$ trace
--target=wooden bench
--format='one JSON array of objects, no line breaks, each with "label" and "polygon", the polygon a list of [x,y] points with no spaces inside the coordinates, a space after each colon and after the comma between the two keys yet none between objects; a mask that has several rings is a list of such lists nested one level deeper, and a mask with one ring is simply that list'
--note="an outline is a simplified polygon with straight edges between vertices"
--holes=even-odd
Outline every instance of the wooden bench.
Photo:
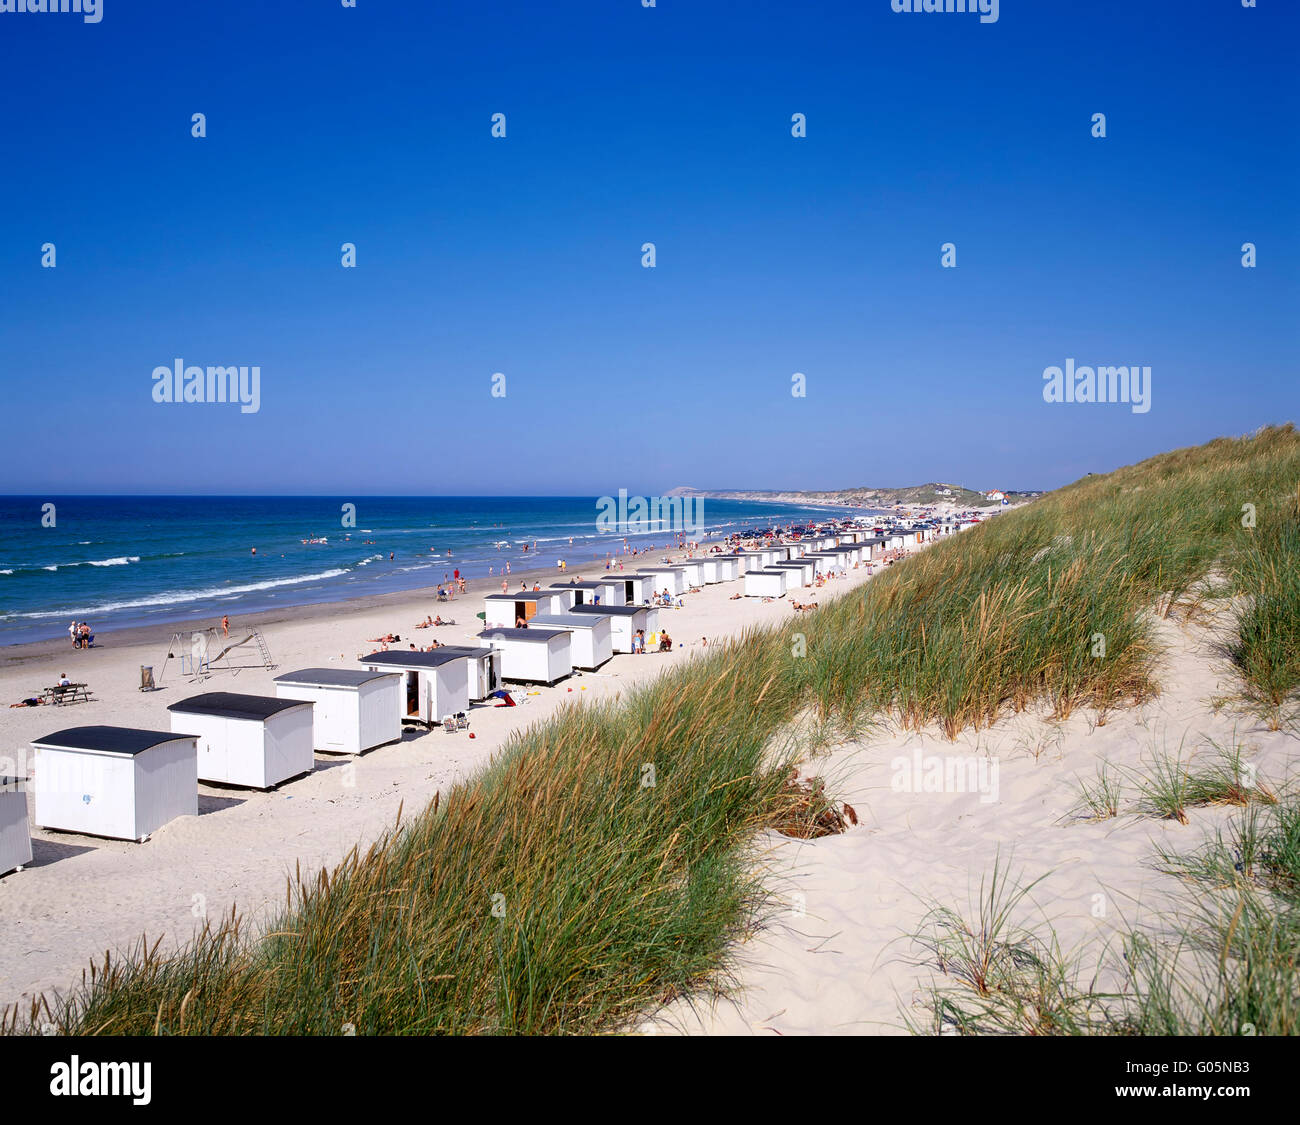
[{"label": "wooden bench", "polygon": [[60,706],[72,703],[93,701],[88,685],[84,683],[73,683],[66,685],[57,685],[45,688],[41,696],[44,702]]}]

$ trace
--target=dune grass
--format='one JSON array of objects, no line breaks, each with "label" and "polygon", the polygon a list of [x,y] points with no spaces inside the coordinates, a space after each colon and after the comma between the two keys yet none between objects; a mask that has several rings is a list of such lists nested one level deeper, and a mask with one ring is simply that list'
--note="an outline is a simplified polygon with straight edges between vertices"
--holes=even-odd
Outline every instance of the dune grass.
[{"label": "dune grass", "polygon": [[1108,952],[1096,956],[1097,972],[1089,979],[1081,968],[1082,954],[1062,951],[1052,921],[1040,914],[1035,925],[1026,916],[1033,905],[1031,892],[1046,876],[1027,883],[998,857],[969,914],[935,902],[911,940],[935,975],[918,1008],[903,1011],[904,1022],[916,1033],[978,1035],[1300,1035],[1300,796],[1294,789],[1279,797],[1264,786],[1251,785],[1230,825],[1196,851],[1157,848],[1157,867],[1184,880],[1190,892],[1148,927],[1124,932],[1114,966],[1122,984],[1104,991],[1096,983]]},{"label": "dune grass", "polygon": [[[576,1033],[620,1028],[649,1005],[717,982],[730,939],[754,922],[764,900],[746,851],[758,828],[826,814],[826,797],[788,785],[792,752],[783,741],[795,718],[808,711],[821,730],[852,730],[881,715],[911,729],[936,722],[950,736],[1036,704],[1061,718],[1082,706],[1104,712],[1157,691],[1151,607],[1168,614],[1217,564],[1232,565],[1236,589],[1254,589],[1252,620],[1269,626],[1238,663],[1252,690],[1285,700],[1294,687],[1278,616],[1288,603],[1259,577],[1292,546],[1258,538],[1286,508],[1300,475],[1300,436],[1288,426],[1166,454],[1102,477],[1090,477],[887,569],[865,587],[785,626],[757,632],[687,663],[620,702],[570,708],[512,737],[491,766],[335,869],[291,883],[282,915],[262,934],[250,934],[233,915],[175,955],[144,947],[108,958],[74,991],[7,1012],[3,1030],[124,1034],[340,1033]],[[1242,527],[1241,504],[1257,506],[1258,528]]]},{"label": "dune grass", "polygon": [[1246,605],[1238,615],[1236,634],[1227,647],[1228,654],[1245,683],[1247,695],[1267,717],[1275,730],[1283,723],[1285,706],[1300,686],[1300,487],[1287,503],[1257,516],[1258,525],[1236,557],[1234,571],[1237,591],[1246,597]]}]

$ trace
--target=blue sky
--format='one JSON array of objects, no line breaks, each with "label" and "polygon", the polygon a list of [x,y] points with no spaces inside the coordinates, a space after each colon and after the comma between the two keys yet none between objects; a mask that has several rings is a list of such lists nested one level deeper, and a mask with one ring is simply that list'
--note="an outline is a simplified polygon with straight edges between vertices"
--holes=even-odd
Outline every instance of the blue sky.
[{"label": "blue sky", "polygon": [[[1003,0],[996,24],[963,14],[894,14],[888,0],[812,3],[604,0],[537,3],[189,3],[107,0],[98,25],[71,14],[0,13],[0,161],[7,190],[0,214],[0,370],[8,422],[0,453],[0,492],[606,494],[693,487],[823,488],[949,480],[976,487],[1047,488],[1163,450],[1300,416],[1297,131],[1300,4],[1271,0],[1246,10],[1235,0]],[[261,366],[261,409],[154,403],[151,371],[174,361]],[[1151,366],[1152,407],[1044,404],[1042,371],[1065,362]],[[1240,267],[1244,241],[1258,244],[1258,268]],[[357,244],[358,268],[340,267],[342,243]],[[942,243],[957,245],[957,269],[940,268]],[[192,113],[207,114],[207,138],[191,138]],[[42,243],[57,245],[57,268],[41,269]],[[657,244],[657,268],[641,268],[644,241]],[[1089,135],[1094,112],[1107,114],[1107,138]],[[807,115],[807,138],[790,136],[794,112]],[[792,372],[807,376],[806,398],[790,395]],[[489,135],[496,112],[507,114],[506,139]],[[506,397],[491,397],[493,373],[506,374]]]}]

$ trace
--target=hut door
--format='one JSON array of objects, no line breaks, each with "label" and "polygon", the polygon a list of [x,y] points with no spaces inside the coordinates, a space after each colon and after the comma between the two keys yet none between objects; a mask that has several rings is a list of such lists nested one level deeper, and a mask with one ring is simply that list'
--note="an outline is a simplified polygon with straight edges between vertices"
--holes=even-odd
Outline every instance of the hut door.
[{"label": "hut door", "polygon": [[419,673],[415,671],[408,671],[406,675],[407,717],[420,717],[419,680]]}]

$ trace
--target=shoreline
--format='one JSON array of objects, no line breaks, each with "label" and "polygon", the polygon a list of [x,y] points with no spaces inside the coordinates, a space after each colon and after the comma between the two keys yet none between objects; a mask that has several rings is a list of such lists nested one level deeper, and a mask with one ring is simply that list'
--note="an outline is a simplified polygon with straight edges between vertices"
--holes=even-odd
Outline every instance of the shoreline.
[{"label": "shoreline", "polygon": [[[432,617],[440,614],[443,609],[500,591],[501,576],[466,579],[466,592],[439,604],[436,600],[437,583],[404,590],[370,594],[336,600],[287,605],[270,611],[230,615],[232,635],[241,628],[272,626],[341,618],[388,608],[406,607],[416,600],[433,602]],[[18,642],[0,646],[0,669],[13,668],[62,655],[70,656],[70,665],[96,651],[143,647],[151,643],[164,650],[172,633],[183,633],[220,624],[221,615],[204,614],[151,625],[134,625],[95,633],[95,646],[89,650],[70,649],[67,637]],[[594,560],[598,569],[591,568],[559,570],[555,565],[511,572],[508,583],[524,582],[546,587],[557,581],[598,578],[617,571],[605,572],[602,560]],[[624,565],[625,572],[633,573],[641,566],[654,565],[645,551]],[[700,540],[702,551],[726,540]],[[466,624],[457,617],[458,627]]]},{"label": "shoreline", "polygon": [[[265,791],[199,784],[198,815],[173,819],[144,844],[35,827],[33,803],[27,809],[34,858],[24,871],[0,878],[0,935],[8,947],[29,952],[0,966],[0,1006],[27,1002],[43,990],[67,991],[93,959],[134,947],[144,933],[167,954],[182,946],[202,927],[193,903],[204,902],[204,917],[221,917],[235,907],[254,932],[284,906],[285,879],[295,871],[332,870],[356,845],[361,851],[391,829],[403,809],[413,811],[485,768],[517,732],[550,717],[565,705],[610,701],[705,652],[756,627],[785,623],[793,612],[788,599],[733,598],[741,584],[735,579],[686,594],[683,606],[659,611],[676,644],[670,653],[616,654],[597,671],[578,672],[550,687],[515,688],[517,707],[470,704],[470,731],[406,731],[400,740],[351,759],[317,752],[314,771]],[[452,603],[434,603],[458,624],[414,633],[411,626],[434,610],[428,590],[290,610],[261,620],[276,668],[256,664],[214,669],[201,683],[182,675],[175,664],[163,675],[156,658],[165,650],[156,631],[120,632],[99,652],[94,666],[69,660],[59,642],[35,642],[0,663],[0,690],[11,704],[67,670],[94,692],[92,703],[8,709],[8,773],[21,778],[31,775],[31,743],[59,728],[101,724],[160,730],[172,729],[168,704],[203,691],[275,694],[275,676],[302,666],[355,667],[356,657],[379,647],[361,639],[397,631],[403,641],[475,645],[483,592],[499,592],[500,583],[480,578]],[[847,594],[870,580],[865,565],[817,590],[821,600]],[[549,568],[511,574],[511,581],[543,584],[579,576]],[[153,663],[157,690],[139,693],[138,663]],[[656,552],[635,561],[651,566],[662,556]],[[791,591],[798,600],[812,589]]]}]

